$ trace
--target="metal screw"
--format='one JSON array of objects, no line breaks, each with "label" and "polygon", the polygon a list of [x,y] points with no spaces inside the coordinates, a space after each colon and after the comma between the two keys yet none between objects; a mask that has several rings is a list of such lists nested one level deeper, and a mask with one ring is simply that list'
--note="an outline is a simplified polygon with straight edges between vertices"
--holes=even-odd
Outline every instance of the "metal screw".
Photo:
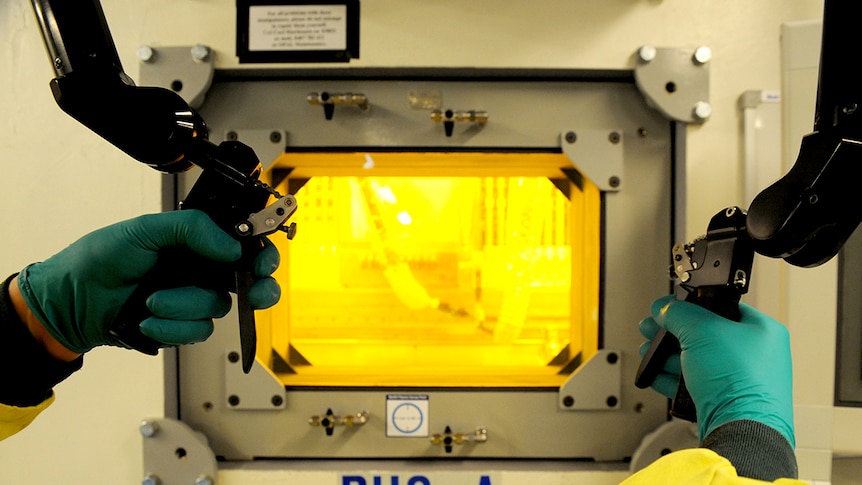
[{"label": "metal screw", "polygon": [[296,233],[296,227],[297,227],[295,222],[292,222],[290,225],[283,229],[285,233],[286,231],[287,237],[290,241],[291,240],[295,237]]},{"label": "metal screw", "polygon": [[251,229],[251,227],[248,223],[244,222],[240,223],[236,226],[237,231],[242,235],[249,233]]},{"label": "metal screw", "polygon": [[615,407],[618,403],[618,398],[615,396],[610,396],[606,399],[606,403],[608,407]]},{"label": "metal screw", "polygon": [[232,406],[236,406],[240,404],[240,399],[239,397],[235,395],[231,395],[228,399],[228,403]]},{"label": "metal screw", "polygon": [[819,202],[819,198],[817,194],[811,194],[808,200],[809,204],[814,205],[818,203]]},{"label": "metal screw", "polygon": [[647,63],[652,61],[656,58],[657,51],[655,47],[647,45],[641,47],[638,51],[638,56],[640,60]]},{"label": "metal screw", "polygon": [[149,46],[142,46],[137,49],[137,57],[143,62],[148,63],[154,60],[155,55],[155,51]]},{"label": "metal screw", "polygon": [[191,55],[194,61],[199,62],[206,62],[210,55],[210,48],[206,46],[201,44],[197,44],[191,48]]},{"label": "metal screw", "polygon": [[280,142],[282,137],[281,133],[277,131],[274,131],[270,133],[270,140],[272,143],[276,143]]},{"label": "metal screw", "polygon": [[621,136],[618,132],[614,131],[609,134],[609,140],[612,144],[616,144],[620,142],[621,138]]},{"label": "metal screw", "polygon": [[696,49],[693,55],[692,60],[694,64],[699,65],[703,65],[707,63],[711,60],[712,55],[711,48],[703,46]]},{"label": "metal screw", "polygon": [[563,405],[566,407],[572,407],[575,403],[575,399],[571,396],[565,396],[563,400]]},{"label": "metal screw", "polygon": [[58,57],[54,59],[54,66],[57,71],[61,71],[63,68],[63,62],[61,58]]},{"label": "metal screw", "polygon": [[571,144],[571,143],[575,143],[577,139],[577,136],[575,132],[571,131],[570,131],[565,134],[565,141]]},{"label": "metal screw", "polygon": [[740,269],[736,271],[734,281],[734,285],[741,288],[745,286],[747,282],[747,277],[746,272]]},{"label": "metal screw", "polygon": [[150,421],[143,421],[140,426],[140,432],[144,438],[152,438],[158,433],[159,429],[158,423]]},{"label": "metal screw", "polygon": [[159,477],[155,475],[151,474],[149,474],[144,477],[142,481],[142,485],[160,485],[161,481]]},{"label": "metal screw", "polygon": [[238,362],[240,358],[239,354],[237,352],[233,351],[229,353],[227,357],[229,361],[229,362],[234,363]]},{"label": "metal screw", "polygon": [[214,481],[211,477],[204,475],[200,475],[195,481],[195,485],[214,485]]},{"label": "metal screw", "polygon": [[283,403],[283,397],[279,395],[274,395],[271,401],[273,405],[277,407],[282,405]]},{"label": "metal screw", "polygon": [[701,101],[696,103],[693,109],[693,114],[696,119],[701,120],[706,120],[711,116],[712,110],[711,105],[707,102]]},{"label": "metal screw", "polygon": [[618,354],[612,352],[608,354],[606,358],[608,363],[611,364],[615,364],[618,362],[618,358],[619,358]]},{"label": "metal screw", "polygon": [[619,187],[621,183],[620,177],[616,176],[611,176],[609,179],[608,183],[610,187],[615,188]]}]

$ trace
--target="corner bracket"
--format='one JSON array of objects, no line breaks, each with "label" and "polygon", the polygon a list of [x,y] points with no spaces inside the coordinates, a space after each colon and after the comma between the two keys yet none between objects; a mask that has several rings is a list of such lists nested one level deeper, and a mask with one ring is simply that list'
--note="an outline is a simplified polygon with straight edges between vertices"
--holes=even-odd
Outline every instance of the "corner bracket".
[{"label": "corner bracket", "polygon": [[635,55],[636,61],[634,72],[636,85],[650,106],[664,114],[669,119],[685,123],[703,123],[711,116],[712,110],[709,100],[709,64],[713,55],[708,47],[699,47],[695,49],[673,48],[661,48],[645,45],[640,48]]},{"label": "corner bracket", "polygon": [[198,108],[203,104],[206,93],[211,86],[214,74],[214,54],[209,47],[202,45],[181,47],[157,47],[143,46],[138,49],[137,53],[140,61],[139,68],[139,85],[164,87],[177,93],[193,108]]},{"label": "corner bracket", "polygon": [[183,484],[216,485],[217,475],[217,461],[204,435],[192,429],[184,423],[170,418],[155,418],[142,421],[139,431],[143,437],[143,460],[144,476],[141,483],[147,485],[170,484]]},{"label": "corner bracket", "polygon": [[225,402],[228,409],[268,411],[286,409],[286,390],[277,377],[256,358],[249,373],[243,374],[239,350],[227,350],[224,358],[225,386]]},{"label": "corner bracket", "polygon": [[558,398],[558,405],[561,410],[569,411],[602,410],[617,410],[621,408],[620,398],[621,394],[621,353],[615,350],[601,349],[574,372],[559,389]]},{"label": "corner bracket", "polygon": [[619,191],[623,184],[623,141],[622,130],[596,130],[566,130],[561,133],[560,145],[563,153],[576,168],[602,191]]}]

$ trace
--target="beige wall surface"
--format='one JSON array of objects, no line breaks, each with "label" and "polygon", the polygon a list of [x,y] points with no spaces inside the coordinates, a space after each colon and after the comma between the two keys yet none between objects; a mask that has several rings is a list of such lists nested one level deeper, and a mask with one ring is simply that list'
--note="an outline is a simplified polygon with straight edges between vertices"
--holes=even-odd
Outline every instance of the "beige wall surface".
[{"label": "beige wall surface", "polygon": [[[781,89],[779,37],[781,23],[821,17],[823,0],[603,0],[466,1],[446,0],[361,0],[361,57],[349,66],[422,67],[631,68],[637,47],[646,44],[662,47],[710,47],[713,52],[710,81],[713,116],[705,124],[688,128],[688,192],[698,196],[689,201],[687,224],[689,237],[702,232],[710,216],[722,207],[742,203],[742,145],[737,98],[748,89]],[[60,111],[55,105],[47,85],[52,74],[29,2],[22,0],[0,1],[0,159],[3,175],[0,179],[0,222],[6,236],[0,259],[0,269],[9,275],[31,262],[44,259],[87,232],[116,221],[159,209],[159,176],[125,156]],[[56,388],[58,401],[26,431],[0,444],[0,483],[29,484],[82,483],[97,485],[141,483],[141,441],[136,427],[142,418],[163,413],[162,360],[114,349],[97,349],[88,356],[83,370]],[[134,79],[137,74],[135,51],[140,45],[163,46],[205,44],[215,48],[217,67],[238,67],[234,51],[235,0],[103,0],[103,5],[125,68]]]}]

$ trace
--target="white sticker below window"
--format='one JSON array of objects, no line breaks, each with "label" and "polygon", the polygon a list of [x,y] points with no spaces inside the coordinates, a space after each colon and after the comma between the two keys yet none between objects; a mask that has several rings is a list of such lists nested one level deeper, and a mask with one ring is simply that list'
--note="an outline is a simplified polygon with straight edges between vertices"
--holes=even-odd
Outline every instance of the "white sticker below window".
[{"label": "white sticker below window", "polygon": [[386,396],[386,437],[429,437],[429,424],[428,420],[429,408],[429,395],[422,395],[391,394]]},{"label": "white sticker below window", "polygon": [[249,51],[301,51],[324,50],[345,50],[347,46],[347,5],[262,5],[249,7]]}]

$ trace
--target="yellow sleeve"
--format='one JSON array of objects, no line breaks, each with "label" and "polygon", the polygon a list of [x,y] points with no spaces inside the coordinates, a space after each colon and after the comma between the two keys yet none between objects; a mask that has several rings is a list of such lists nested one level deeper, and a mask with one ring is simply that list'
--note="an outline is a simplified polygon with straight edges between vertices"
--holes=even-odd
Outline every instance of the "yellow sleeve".
[{"label": "yellow sleeve", "polygon": [[[685,485],[753,485],[769,483],[762,481],[738,476],[736,470],[728,460],[711,450],[703,448],[693,448],[670,453],[625,480],[621,485],[650,485],[662,483]],[[805,482],[791,479],[780,479],[772,483],[784,485],[805,485]]]},{"label": "yellow sleeve", "polygon": [[45,409],[55,400],[53,393],[50,397],[38,405],[30,407],[20,407],[12,406],[0,403],[0,440],[4,440],[8,437],[13,435],[25,428]]}]

